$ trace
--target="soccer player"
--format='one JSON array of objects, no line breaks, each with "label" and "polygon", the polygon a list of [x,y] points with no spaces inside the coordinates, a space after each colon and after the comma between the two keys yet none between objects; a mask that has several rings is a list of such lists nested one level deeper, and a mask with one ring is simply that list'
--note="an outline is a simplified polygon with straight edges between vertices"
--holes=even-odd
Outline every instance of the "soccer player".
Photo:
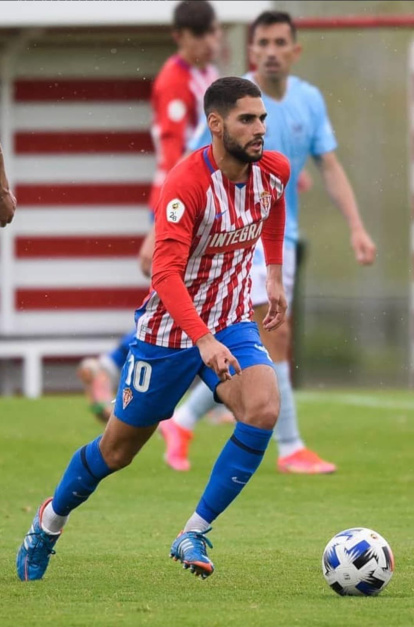
[{"label": "soccer player", "polygon": [[16,209],[16,200],[10,189],[5,169],[5,166],[2,149],[0,144],[0,227],[4,227],[11,223]]},{"label": "soccer player", "polygon": [[284,190],[289,177],[289,161],[280,153],[263,151],[266,112],[259,88],[248,79],[229,77],[216,80],[205,93],[205,112],[213,138],[212,145],[195,152],[175,166],[167,176],[155,212],[155,244],[151,292],[136,314],[137,332],[122,373],[114,410],[103,434],[74,454],[53,496],[41,505],[17,554],[17,570],[20,580],[30,580],[42,578],[69,514],[92,494],[102,479],[128,465],[154,432],[159,422],[171,416],[176,405],[198,374],[222,402],[226,404],[236,417],[234,432],[217,459],[206,487],[195,510],[171,546],[170,555],[203,579],[212,574],[214,567],[206,552],[211,543],[205,534],[211,529],[211,523],[227,508],[249,481],[260,464],[273,431],[279,410],[278,388],[272,363],[260,340],[257,325],[251,321],[250,270],[255,244],[261,235],[266,258],[268,307],[262,324],[268,333],[283,324],[287,304],[282,283],[282,254],[285,218]]},{"label": "soccer player", "polygon": [[[203,97],[208,86],[218,78],[218,70],[212,63],[216,57],[220,46],[221,33],[212,4],[204,0],[192,1],[187,0],[176,5],[173,17],[173,37],[177,45],[177,52],[167,60],[161,69],[153,85],[151,104],[153,115],[152,132],[157,164],[149,202],[151,210],[155,208],[161,188],[167,174],[183,155],[186,151],[189,139],[193,136],[201,119],[203,121]],[[84,386],[90,409],[101,421],[107,422],[111,412],[111,402],[119,380],[119,375],[128,353],[130,342],[134,339],[135,330],[130,331],[113,351],[96,358],[86,358],[80,364],[77,373]],[[141,269],[149,277],[153,251],[154,232],[152,229],[144,241],[139,254]]]},{"label": "soccer player", "polygon": [[[285,232],[283,278],[286,296],[290,307],[294,291],[296,246],[298,238],[298,179],[307,159],[312,156],[319,169],[325,189],[333,202],[344,216],[349,228],[352,247],[357,261],[362,264],[372,264],[377,250],[363,224],[350,183],[334,152],[337,144],[327,113],[323,97],[316,87],[295,76],[290,75],[291,67],[299,57],[301,48],[297,41],[296,29],[288,13],[267,10],[257,17],[251,27],[250,58],[256,69],[245,76],[259,86],[268,113],[265,146],[266,150],[276,150],[290,158],[291,176],[286,192],[287,219]],[[263,251],[258,243],[252,267],[252,299],[262,339],[273,361],[279,384],[281,399],[281,409],[274,435],[278,448],[279,456],[277,467],[281,472],[314,474],[335,472],[335,465],[322,459],[313,451],[306,447],[300,435],[289,372],[288,353],[291,331],[289,323],[284,325],[274,334],[268,335],[260,324],[266,305],[265,275]],[[172,420],[161,424],[161,430],[167,445],[165,460],[175,470],[187,471],[190,467],[188,452],[196,422],[212,408],[213,400],[211,393],[203,383],[199,383],[185,403],[179,407]],[[209,143],[209,128],[198,139],[198,145]]]}]

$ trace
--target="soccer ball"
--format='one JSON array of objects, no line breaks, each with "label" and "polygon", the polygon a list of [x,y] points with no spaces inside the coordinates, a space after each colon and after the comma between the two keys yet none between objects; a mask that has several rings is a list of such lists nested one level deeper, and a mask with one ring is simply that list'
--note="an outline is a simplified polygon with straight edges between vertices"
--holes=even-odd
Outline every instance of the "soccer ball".
[{"label": "soccer ball", "polygon": [[373,530],[365,528],[352,528],[341,532],[334,536],[325,547],[322,558],[322,568],[324,577],[332,589],[340,595],[363,596],[371,596],[376,595],[385,588],[392,576],[394,568],[394,560],[392,551],[386,540]]}]

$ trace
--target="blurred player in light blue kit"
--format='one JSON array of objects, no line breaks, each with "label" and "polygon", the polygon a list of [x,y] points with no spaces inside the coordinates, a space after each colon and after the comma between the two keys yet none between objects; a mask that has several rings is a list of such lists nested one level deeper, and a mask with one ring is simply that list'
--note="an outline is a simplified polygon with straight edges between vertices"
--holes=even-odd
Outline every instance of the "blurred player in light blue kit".
[{"label": "blurred player in light blue kit", "polygon": [[[362,222],[351,186],[334,152],[337,144],[322,95],[316,87],[295,76],[290,76],[291,67],[300,56],[301,48],[296,39],[296,29],[288,13],[268,11],[258,16],[251,28],[250,60],[256,69],[245,76],[259,86],[268,115],[265,145],[266,150],[277,150],[288,157],[291,165],[291,176],[286,191],[287,218],[285,231],[283,277],[285,292],[290,308],[292,301],[295,278],[296,248],[298,237],[298,187],[301,173],[308,158],[312,156],[319,169],[325,189],[336,207],[342,212],[349,227],[351,243],[357,262],[364,265],[374,263],[376,249]],[[336,470],[335,465],[322,459],[313,451],[307,448],[300,436],[293,393],[289,373],[288,353],[291,331],[290,324],[284,324],[273,334],[264,333],[260,324],[266,305],[266,273],[262,246],[256,247],[252,271],[252,300],[255,311],[255,318],[261,329],[261,338],[273,361],[278,379],[281,397],[281,410],[274,434],[279,450],[278,469],[282,472],[314,474],[331,473]],[[172,420],[162,423],[161,429],[167,444],[165,459],[172,468],[184,471],[189,469],[188,449],[196,422],[212,408],[214,401],[208,389],[201,381],[188,399],[176,412]],[[211,142],[209,129],[206,124],[190,145],[193,150]]]}]

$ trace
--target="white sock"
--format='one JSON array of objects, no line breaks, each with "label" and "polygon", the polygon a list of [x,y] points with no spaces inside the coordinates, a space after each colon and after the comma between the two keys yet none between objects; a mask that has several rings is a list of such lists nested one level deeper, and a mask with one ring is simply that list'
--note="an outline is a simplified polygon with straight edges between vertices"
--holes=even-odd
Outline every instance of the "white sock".
[{"label": "white sock", "polygon": [[215,402],[213,394],[209,388],[201,381],[192,391],[186,401],[179,407],[175,411],[173,419],[178,425],[188,430],[193,431],[197,422],[209,411],[213,408],[220,405]]},{"label": "white sock", "polygon": [[304,443],[300,436],[296,413],[296,409],[290,377],[289,370],[289,363],[286,361],[282,362],[274,363],[274,368],[277,376],[280,395],[280,412],[273,436],[277,443],[279,451],[279,457],[286,457],[305,447]]},{"label": "white sock", "polygon": [[42,515],[41,528],[47,533],[52,535],[60,533],[60,532],[68,520],[69,516],[61,516],[55,513],[52,506],[52,500],[45,508]]},{"label": "white sock", "polygon": [[191,531],[197,531],[203,533],[212,525],[202,518],[195,512],[194,513],[187,522],[184,528],[184,532]]}]

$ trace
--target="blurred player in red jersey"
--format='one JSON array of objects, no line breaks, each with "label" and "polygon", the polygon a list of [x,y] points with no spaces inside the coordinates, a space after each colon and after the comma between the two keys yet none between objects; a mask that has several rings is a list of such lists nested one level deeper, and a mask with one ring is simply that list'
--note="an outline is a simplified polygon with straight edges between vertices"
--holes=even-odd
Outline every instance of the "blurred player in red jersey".
[{"label": "blurred player in red jersey", "polygon": [[[188,141],[192,138],[203,115],[203,98],[206,90],[212,82],[218,78],[218,71],[212,63],[215,59],[220,47],[221,31],[211,4],[204,0],[179,2],[174,11],[172,35],[177,45],[177,52],[165,62],[154,82],[151,100],[153,119],[151,128],[154,144],[157,164],[149,204],[151,211],[156,207],[161,187],[167,174],[186,152]],[[135,330],[131,330],[114,350],[97,358],[88,358],[83,360],[78,369],[78,375],[83,384],[92,412],[100,419],[106,423],[111,412],[111,402],[130,344],[135,335]],[[150,274],[154,243],[154,232],[152,228],[143,243],[139,253],[141,268],[146,277]]]},{"label": "blurred player in red jersey", "polygon": [[0,227],[4,227],[12,221],[16,208],[16,200],[13,194],[10,190],[6,173],[2,149],[0,144]]},{"label": "blurred player in red jersey", "polygon": [[214,81],[205,94],[204,107],[213,139],[212,144],[195,152],[175,166],[166,178],[155,210],[155,247],[152,276],[152,291],[136,313],[137,331],[122,372],[115,405],[104,434],[75,452],[53,496],[41,505],[18,552],[16,573],[24,581],[42,579],[71,511],[86,501],[105,477],[129,465],[155,431],[160,421],[168,419],[196,376],[200,377],[232,412],[237,421],[232,435],[219,455],[195,510],[171,546],[170,556],[197,575],[206,578],[214,572],[214,566],[207,554],[211,524],[237,497],[260,465],[273,432],[280,406],[278,387],[273,364],[261,341],[257,324],[252,321],[251,282],[250,273],[255,246],[261,236],[267,268],[266,286],[268,306],[262,323],[266,331],[273,332],[284,322],[287,305],[282,279],[283,246],[285,223],[285,188],[289,179],[290,167],[287,158],[277,152],[263,150],[266,113],[259,88],[248,79],[229,77]]}]

